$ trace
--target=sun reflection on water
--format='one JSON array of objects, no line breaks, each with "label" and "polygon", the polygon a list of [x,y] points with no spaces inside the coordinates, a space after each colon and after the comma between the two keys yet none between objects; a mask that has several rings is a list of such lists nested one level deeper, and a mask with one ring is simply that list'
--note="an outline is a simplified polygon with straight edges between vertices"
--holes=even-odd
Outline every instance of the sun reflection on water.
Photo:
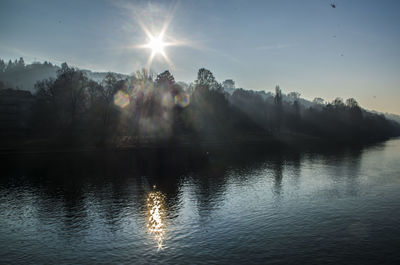
[{"label": "sun reflection on water", "polygon": [[147,220],[147,224],[148,232],[153,235],[157,243],[157,246],[159,250],[163,248],[163,243],[165,235],[165,210],[164,195],[159,191],[153,191],[148,194],[147,199],[147,213],[148,215]]}]

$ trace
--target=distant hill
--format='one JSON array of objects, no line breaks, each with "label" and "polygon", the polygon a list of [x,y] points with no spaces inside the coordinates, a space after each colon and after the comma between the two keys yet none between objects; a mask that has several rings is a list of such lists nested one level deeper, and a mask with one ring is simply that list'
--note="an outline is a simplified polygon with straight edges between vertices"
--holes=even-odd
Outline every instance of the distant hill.
[{"label": "distant hill", "polygon": [[[7,64],[2,60],[0,58],[0,80],[2,83],[3,88],[11,88],[29,91],[33,93],[36,82],[39,81],[50,78],[57,78],[57,71],[61,68],[58,66],[53,64],[46,61],[42,63],[38,62],[33,62],[35,63],[25,65],[22,57],[20,60],[12,62],[11,59]],[[101,82],[104,78],[108,72],[93,72],[89,70],[84,69],[80,69],[88,78],[93,80],[97,82]],[[127,75],[114,73],[118,79],[123,79],[127,77]]]},{"label": "distant hill", "polygon": [[60,68],[57,66],[47,62],[42,63],[36,62],[25,66],[24,64],[13,63],[9,63],[5,68],[0,71],[0,80],[5,88],[12,88],[31,91],[32,93],[34,90],[34,86],[37,81],[49,78],[56,78],[57,72]]},{"label": "distant hill", "polygon": [[[83,69],[80,70],[88,77],[88,78],[93,80],[97,82],[101,82],[105,77],[108,73],[109,72],[93,72],[89,70]],[[114,73],[113,71],[114,76],[118,79],[124,79],[128,77],[128,75],[118,73]]]}]

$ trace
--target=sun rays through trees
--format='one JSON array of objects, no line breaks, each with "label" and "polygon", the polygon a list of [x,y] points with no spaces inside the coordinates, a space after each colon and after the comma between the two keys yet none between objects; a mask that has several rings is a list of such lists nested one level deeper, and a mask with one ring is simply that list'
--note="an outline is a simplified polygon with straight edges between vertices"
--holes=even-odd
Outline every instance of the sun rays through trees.
[{"label": "sun rays through trees", "polygon": [[[189,144],[199,141],[245,141],[249,139],[260,139],[269,140],[290,136],[296,141],[304,135],[332,141],[348,142],[357,141],[371,141],[391,137],[400,133],[399,124],[387,119],[382,115],[375,114],[362,109],[354,98],[344,101],[339,97],[328,103],[321,98],[317,98],[312,102],[302,99],[299,93],[292,92],[285,95],[278,85],[275,90],[275,94],[235,88],[235,82],[229,79],[219,83],[211,71],[201,67],[194,83],[190,85],[175,81],[174,76],[167,70],[157,75],[145,69],[129,76],[122,77],[110,72],[99,82],[87,77],[83,72],[64,63],[58,70],[55,78],[45,79],[36,83],[32,106],[26,121],[30,129],[26,136],[50,139],[58,139],[57,143],[94,146],[104,145],[119,146],[127,146],[141,144],[154,144],[172,140],[177,143]],[[16,62],[22,70],[25,67],[22,62]]]}]

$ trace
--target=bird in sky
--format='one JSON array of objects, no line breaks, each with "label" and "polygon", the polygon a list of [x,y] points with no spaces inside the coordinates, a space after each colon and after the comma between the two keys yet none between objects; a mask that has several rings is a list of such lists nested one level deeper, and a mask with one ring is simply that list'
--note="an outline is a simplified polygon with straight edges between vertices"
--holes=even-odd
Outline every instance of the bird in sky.
[{"label": "bird in sky", "polygon": [[332,3],[330,4],[332,8],[336,8],[336,5]]}]

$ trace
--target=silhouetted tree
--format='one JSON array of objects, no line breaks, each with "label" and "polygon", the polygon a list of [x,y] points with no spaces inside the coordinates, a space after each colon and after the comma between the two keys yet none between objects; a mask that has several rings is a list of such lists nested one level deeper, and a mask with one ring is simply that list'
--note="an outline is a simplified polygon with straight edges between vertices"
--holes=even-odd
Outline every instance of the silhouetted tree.
[{"label": "silhouetted tree", "polygon": [[198,72],[197,79],[195,82],[197,88],[200,89],[210,90],[211,89],[216,89],[218,86],[218,84],[212,72],[204,68],[200,68]]},{"label": "silhouetted tree", "polygon": [[343,99],[339,97],[335,98],[332,102],[332,105],[338,108],[341,108],[345,106],[344,102],[343,104]]},{"label": "silhouetted tree", "polygon": [[287,95],[289,99],[293,102],[297,101],[300,97],[301,94],[297,92],[291,92]]},{"label": "silhouetted tree", "polygon": [[0,73],[3,73],[6,69],[6,65],[4,61],[5,60],[0,59]]},{"label": "silhouetted tree", "polygon": [[150,82],[152,83],[154,79],[154,74],[150,71],[144,68],[136,72],[135,77],[136,80],[142,82]]},{"label": "silhouetted tree", "polygon": [[233,92],[235,89],[235,82],[231,79],[225,79],[227,80],[223,81],[222,86],[223,87],[225,91],[229,92]]},{"label": "silhouetted tree", "polygon": [[31,121],[34,131],[43,137],[61,136],[65,139],[80,139],[83,143],[114,144],[118,145],[127,139],[134,141],[177,139],[181,138],[188,142],[205,139],[212,139],[224,141],[230,139],[246,139],[250,135],[260,135],[265,138],[271,133],[284,134],[300,133],[333,141],[351,142],[356,141],[370,141],[382,139],[400,134],[400,125],[387,119],[382,115],[378,115],[362,109],[354,98],[350,98],[344,103],[340,97],[325,105],[323,98],[315,98],[312,103],[301,98],[299,93],[292,92],[285,96],[277,85],[275,89],[275,94],[234,88],[234,81],[229,79],[220,84],[209,70],[203,68],[199,70],[197,80],[192,84],[183,86],[176,82],[172,74],[167,70],[156,76],[147,70],[138,71],[135,75],[126,77],[113,73],[107,73],[101,82],[92,80],[87,77],[86,72],[70,67],[64,62],[59,68],[47,62],[25,65],[22,59],[9,61],[7,65],[0,59],[0,88],[9,87],[9,82],[36,72],[45,73],[57,71],[55,78],[47,78],[36,83],[34,110]]},{"label": "silhouetted tree", "polygon": [[356,108],[358,107],[358,103],[354,98],[350,98],[346,100],[346,106],[350,108]]},{"label": "silhouetted tree", "polygon": [[11,62],[11,58],[8,62],[6,69],[6,71],[12,71],[14,67],[14,65],[12,61]]},{"label": "silhouetted tree", "polygon": [[315,98],[314,98],[313,102],[314,104],[323,105],[325,101],[324,100],[323,98],[317,97]]},{"label": "silhouetted tree", "polygon": [[[117,110],[115,110],[114,101],[114,97],[118,91],[122,89],[123,84],[118,80],[114,74],[109,72],[103,80],[101,86],[98,86],[98,89],[100,89],[100,101],[101,115],[103,123],[103,131],[105,132],[104,137],[110,134],[107,132],[113,129],[111,124],[113,121],[110,119],[114,119],[114,126],[117,114],[113,113]],[[114,115],[114,117],[111,116]]]},{"label": "silhouetted tree", "polygon": [[281,90],[279,86],[276,86],[275,89],[275,98],[274,98],[276,114],[276,129],[279,131],[281,128],[282,117],[283,113],[282,102],[282,94]]},{"label": "silhouetted tree", "polygon": [[23,70],[25,66],[25,63],[23,58],[21,56],[20,59],[18,61],[17,66],[18,68]]},{"label": "silhouetted tree", "polygon": [[155,83],[158,88],[168,89],[172,87],[175,83],[175,80],[171,73],[167,70],[156,76]]},{"label": "silhouetted tree", "polygon": [[83,73],[73,68],[69,68],[66,63],[58,72],[58,77],[54,80],[50,79],[38,82],[36,85],[36,96],[38,101],[42,105],[41,107],[48,110],[48,113],[40,113],[48,118],[44,119],[49,127],[50,126],[52,131],[65,134],[72,133],[78,128],[84,117],[84,115],[87,109],[86,99],[86,95],[88,80],[83,74]]}]

